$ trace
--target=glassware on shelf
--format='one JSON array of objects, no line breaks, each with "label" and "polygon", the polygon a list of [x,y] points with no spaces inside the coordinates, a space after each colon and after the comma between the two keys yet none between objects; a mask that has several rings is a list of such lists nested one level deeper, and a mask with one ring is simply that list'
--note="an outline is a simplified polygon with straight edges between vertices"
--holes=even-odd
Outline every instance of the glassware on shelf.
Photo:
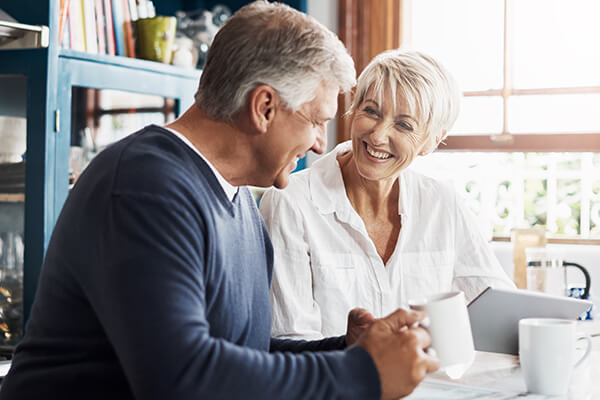
[{"label": "glassware on shelf", "polygon": [[226,6],[222,4],[216,4],[211,11],[213,15],[213,24],[218,27],[220,28],[225,22],[232,14],[230,9]]},{"label": "glassware on shelf", "polygon": [[176,12],[177,22],[177,33],[178,37],[185,37],[189,38],[193,41],[196,52],[194,54],[196,68],[202,68],[205,62],[208,50],[217,31],[231,15],[230,9],[223,4],[216,4],[212,10],[200,9],[188,12],[180,11]]},{"label": "glassware on shelf", "polygon": [[22,235],[16,232],[2,232],[0,235],[0,343],[4,345],[9,344],[14,344],[19,340],[22,335],[23,315],[23,265],[24,245]]}]

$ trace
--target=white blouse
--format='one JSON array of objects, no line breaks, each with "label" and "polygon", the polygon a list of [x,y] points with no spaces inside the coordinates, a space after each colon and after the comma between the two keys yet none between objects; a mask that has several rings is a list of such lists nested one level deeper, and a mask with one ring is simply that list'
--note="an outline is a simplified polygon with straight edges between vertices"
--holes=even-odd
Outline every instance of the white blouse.
[{"label": "white blouse", "polygon": [[385,265],[378,254],[362,220],[352,207],[347,197],[340,168],[336,158],[337,154],[351,150],[351,142],[345,142],[314,163],[311,168],[292,175],[288,186],[285,190],[270,189],[261,197],[260,208],[274,245],[274,267],[271,295],[273,313],[272,336],[311,339],[346,334],[347,312],[355,307],[365,308],[378,317],[384,316],[407,303],[409,299],[451,290],[462,290],[469,301],[488,286],[513,288],[514,284],[506,275],[480,230],[476,221],[451,187],[407,169],[401,172],[399,208],[402,226],[393,254]]}]

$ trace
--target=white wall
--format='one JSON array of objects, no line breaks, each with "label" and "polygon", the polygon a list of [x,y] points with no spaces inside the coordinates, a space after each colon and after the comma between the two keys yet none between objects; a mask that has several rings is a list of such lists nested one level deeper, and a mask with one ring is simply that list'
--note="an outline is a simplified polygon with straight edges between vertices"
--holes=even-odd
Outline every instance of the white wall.
[{"label": "white wall", "polygon": [[[332,31],[337,34],[338,30],[338,0],[307,0],[307,13],[312,16]],[[335,146],[337,133],[337,125],[335,120],[333,120],[328,123],[328,141],[327,152]],[[320,157],[311,151],[307,155],[307,166]],[[343,110],[338,110],[338,113],[345,111]]]}]

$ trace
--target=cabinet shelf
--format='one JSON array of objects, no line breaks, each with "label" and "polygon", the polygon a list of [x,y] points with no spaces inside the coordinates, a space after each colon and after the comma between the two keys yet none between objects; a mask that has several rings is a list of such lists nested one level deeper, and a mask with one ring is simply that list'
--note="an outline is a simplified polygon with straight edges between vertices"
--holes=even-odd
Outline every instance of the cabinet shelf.
[{"label": "cabinet shelf", "polygon": [[[181,107],[185,108],[192,104],[194,91],[198,84],[201,71],[182,68],[156,62],[119,56],[101,55],[61,48],[58,59],[58,80],[63,86],[58,88],[59,99],[71,96],[63,90],[70,91],[71,87],[76,86],[99,89],[109,89],[127,91],[155,95],[183,100]],[[59,108],[63,108],[59,103]]]},{"label": "cabinet shelf", "polygon": [[48,47],[49,41],[49,30],[47,26],[38,26],[16,23],[8,21],[0,21],[0,42],[3,48],[43,48]]},{"label": "cabinet shelf", "polygon": [[59,58],[65,60],[76,60],[91,63],[96,63],[107,67],[127,69],[131,69],[139,71],[146,71],[154,73],[159,73],[165,75],[190,79],[199,79],[200,75],[200,71],[195,69],[187,69],[157,62],[134,58],[119,56],[115,56],[100,54],[95,54],[68,49],[60,49],[59,54]]}]

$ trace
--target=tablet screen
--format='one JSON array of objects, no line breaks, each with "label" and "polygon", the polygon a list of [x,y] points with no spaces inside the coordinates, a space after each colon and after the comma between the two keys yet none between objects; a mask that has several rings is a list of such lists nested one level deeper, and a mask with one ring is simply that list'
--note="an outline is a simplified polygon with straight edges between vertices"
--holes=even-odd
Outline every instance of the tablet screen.
[{"label": "tablet screen", "polygon": [[533,317],[542,318],[558,318],[575,320],[580,315],[592,306],[592,302],[561,296],[554,296],[542,293],[518,289],[496,289],[488,287],[468,304],[468,309],[472,330],[475,349],[479,351],[513,354],[518,354],[518,323],[520,319]]}]

